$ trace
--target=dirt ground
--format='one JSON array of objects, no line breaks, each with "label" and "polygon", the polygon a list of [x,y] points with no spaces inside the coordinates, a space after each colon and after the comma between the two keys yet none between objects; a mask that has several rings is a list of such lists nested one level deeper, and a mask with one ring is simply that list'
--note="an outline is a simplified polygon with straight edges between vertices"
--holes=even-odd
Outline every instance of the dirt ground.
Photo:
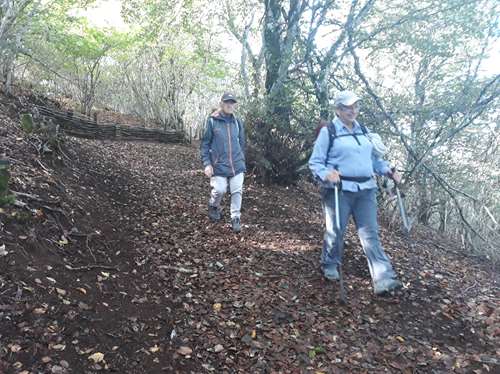
[{"label": "dirt ground", "polygon": [[454,246],[428,233],[416,232],[409,239],[381,227],[382,242],[405,286],[399,295],[383,298],[374,296],[365,259],[352,225],[346,239],[345,271],[348,305],[339,305],[337,285],[323,280],[318,265],[322,234],[322,223],[318,195],[313,186],[305,182],[293,187],[262,187],[249,176],[245,184],[242,234],[231,233],[227,207],[223,223],[210,223],[207,218],[208,180],[202,175],[196,146],[112,142],[66,139],[62,154],[39,157],[32,136],[24,135],[18,126],[18,115],[29,106],[29,100],[0,98],[0,149],[11,161],[11,189],[17,193],[18,206],[3,206],[0,211],[0,245],[8,253],[0,255],[0,373],[389,373],[500,373],[500,326],[498,270],[483,259],[467,256]]}]

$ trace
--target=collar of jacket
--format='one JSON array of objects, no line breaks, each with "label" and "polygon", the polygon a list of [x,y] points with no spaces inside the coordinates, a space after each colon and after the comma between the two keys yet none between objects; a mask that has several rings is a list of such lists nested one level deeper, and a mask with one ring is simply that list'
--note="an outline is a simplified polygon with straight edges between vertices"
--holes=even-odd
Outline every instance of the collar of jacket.
[{"label": "collar of jacket", "polygon": [[211,116],[212,118],[226,122],[230,122],[234,121],[235,117],[234,114],[231,114],[227,116],[222,114],[220,111],[215,111]]},{"label": "collar of jacket", "polygon": [[[346,126],[340,119],[339,117],[335,117],[335,118],[333,121],[333,122],[337,129],[337,131],[341,130],[350,131]],[[355,120],[354,119],[352,131],[356,130],[360,130],[361,128],[360,124]]]}]

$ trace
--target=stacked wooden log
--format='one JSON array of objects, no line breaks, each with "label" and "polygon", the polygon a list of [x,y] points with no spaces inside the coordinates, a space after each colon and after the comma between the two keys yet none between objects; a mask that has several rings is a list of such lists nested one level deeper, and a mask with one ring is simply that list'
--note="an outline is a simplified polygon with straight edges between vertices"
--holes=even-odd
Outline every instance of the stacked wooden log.
[{"label": "stacked wooden log", "polygon": [[60,126],[66,135],[90,139],[137,141],[141,141],[167,143],[182,143],[187,141],[184,132],[176,130],[166,130],[143,128],[145,127],[130,126],[121,124],[97,123],[90,118],[73,112],[63,112],[51,108],[40,106],[35,106],[33,110],[35,118],[39,117],[45,122],[51,122]]}]

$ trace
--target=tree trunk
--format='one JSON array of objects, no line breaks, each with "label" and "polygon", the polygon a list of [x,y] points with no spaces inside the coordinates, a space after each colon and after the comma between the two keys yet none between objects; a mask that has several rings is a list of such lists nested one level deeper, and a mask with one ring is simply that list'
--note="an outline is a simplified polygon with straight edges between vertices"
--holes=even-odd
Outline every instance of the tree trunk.
[{"label": "tree trunk", "polygon": [[439,228],[439,232],[444,233],[445,233],[447,229],[448,213],[448,209],[447,204],[445,200],[440,201],[439,213],[440,221]]},{"label": "tree trunk", "polygon": [[431,201],[430,198],[430,187],[428,184],[428,180],[427,176],[425,172],[418,172],[415,179],[416,183],[417,199],[417,218],[419,223],[423,225],[428,226],[430,222]]},{"label": "tree trunk", "polygon": [[293,48],[298,35],[298,27],[301,16],[305,8],[305,3],[301,1],[295,0],[290,1],[290,10],[286,13],[282,6],[282,1],[276,0],[266,0],[265,5],[264,28],[264,55],[266,63],[266,73],[265,84],[267,104],[267,109],[269,113],[277,123],[286,125],[290,123],[291,107],[290,101],[286,86],[286,81],[288,77],[288,70],[291,64]]}]

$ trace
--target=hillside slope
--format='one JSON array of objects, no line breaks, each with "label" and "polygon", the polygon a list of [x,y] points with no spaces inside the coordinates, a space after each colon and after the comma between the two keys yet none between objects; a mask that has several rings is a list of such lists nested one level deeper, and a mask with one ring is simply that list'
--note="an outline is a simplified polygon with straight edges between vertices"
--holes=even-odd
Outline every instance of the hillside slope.
[{"label": "hillside slope", "polygon": [[406,287],[397,297],[381,298],[373,297],[367,266],[355,234],[348,232],[345,261],[348,306],[339,306],[336,287],[322,279],[318,266],[323,224],[316,192],[308,183],[288,188],[265,188],[248,179],[244,196],[243,233],[234,236],[227,224],[211,224],[206,217],[208,183],[201,171],[196,147],[135,143],[120,143],[67,139],[62,158],[39,157],[30,139],[17,128],[18,115],[30,101],[0,97],[0,145],[12,163],[11,188],[26,207],[3,207],[0,213],[0,246],[4,244],[7,254],[0,258],[0,373],[92,373],[102,371],[125,373],[203,373],[369,373],[494,372],[500,370],[498,274],[481,260],[468,257],[430,237],[416,235],[409,240],[382,229],[383,243]]}]

